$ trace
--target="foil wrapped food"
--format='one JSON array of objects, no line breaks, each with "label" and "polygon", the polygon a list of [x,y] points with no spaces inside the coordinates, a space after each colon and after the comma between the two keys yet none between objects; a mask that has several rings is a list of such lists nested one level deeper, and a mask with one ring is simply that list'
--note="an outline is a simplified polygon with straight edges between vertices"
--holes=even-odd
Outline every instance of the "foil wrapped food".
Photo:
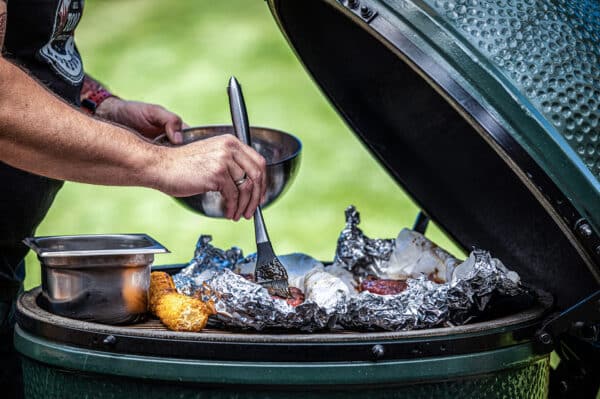
[{"label": "foil wrapped food", "polygon": [[208,235],[201,235],[198,239],[194,253],[194,256],[187,266],[172,277],[179,292],[188,295],[193,295],[197,290],[203,286],[205,275],[201,274],[207,270],[232,270],[236,265],[244,260],[243,254],[241,249],[237,247],[233,247],[228,250],[224,250],[217,248],[210,244],[212,240],[212,236]]},{"label": "foil wrapped food", "polygon": [[360,222],[360,215],[354,206],[350,206],[345,210],[346,224],[338,240],[334,263],[342,266],[359,276],[373,275],[379,278],[390,279],[396,279],[417,278],[422,275],[430,275],[436,282],[444,282],[450,279],[453,271],[460,261],[419,233],[405,228],[399,234],[396,239],[372,239],[366,236],[358,226]]},{"label": "foil wrapped food", "polygon": [[228,250],[223,250],[213,247],[210,243],[210,236],[201,236],[193,260],[173,278],[178,291],[191,295],[199,295],[205,300],[211,299],[215,303],[216,320],[226,327],[247,329],[262,330],[270,328],[312,331],[334,327],[338,317],[346,312],[349,289],[342,280],[323,271],[323,264],[304,254],[281,255],[280,259],[287,270],[292,286],[299,286],[304,293],[305,301],[294,307],[284,299],[271,296],[266,289],[252,281],[252,274],[256,260],[255,253],[245,258],[236,246]]},{"label": "foil wrapped food", "polygon": [[285,300],[271,296],[265,288],[229,270],[214,272],[205,282],[205,295],[214,301],[218,320],[226,326],[240,328],[251,328],[257,330],[276,328],[295,329],[305,331],[313,331],[335,326],[339,314],[344,314],[347,300],[343,291],[327,282],[321,282],[320,289],[313,293],[305,293],[307,299],[302,303],[294,307]]},{"label": "foil wrapped food", "polygon": [[439,284],[432,281],[425,275],[407,280],[408,288],[398,295],[377,295],[365,292],[351,298],[347,311],[339,321],[344,327],[353,329],[376,328],[396,331],[429,328],[445,325],[461,325],[467,323],[474,315],[484,310],[493,294],[515,296],[526,292],[519,284],[519,278],[516,273],[508,271],[500,261],[491,257],[488,251],[474,250],[466,261],[457,266],[451,280],[447,283]]},{"label": "foil wrapped food", "polygon": [[360,215],[354,206],[350,206],[345,210],[346,224],[339,236],[334,261],[335,264],[340,264],[356,274],[364,275],[370,273],[377,275],[381,273],[391,256],[394,248],[394,239],[371,239],[364,235],[362,231],[358,226],[360,222]]},{"label": "foil wrapped food", "polygon": [[[366,237],[358,227],[360,217],[354,206],[346,209],[346,225],[339,236],[334,263],[326,266],[309,256],[301,254],[282,255],[280,259],[288,272],[290,286],[299,288],[304,294],[304,302],[294,306],[285,299],[271,296],[266,289],[252,280],[256,258],[254,254],[244,258],[240,248],[222,250],[210,245],[210,236],[201,236],[190,264],[173,278],[180,292],[213,300],[217,314],[213,317],[225,327],[260,330],[269,329],[286,329],[313,331],[336,327],[358,330],[406,330],[465,324],[475,316],[485,311],[491,299],[497,295],[509,297],[526,293],[516,273],[511,271],[486,251],[474,250],[465,261],[461,262],[420,234],[409,230],[402,230],[396,239],[373,239]],[[367,276],[371,278],[405,280],[406,288],[400,294],[380,295],[358,290],[360,281]]]}]

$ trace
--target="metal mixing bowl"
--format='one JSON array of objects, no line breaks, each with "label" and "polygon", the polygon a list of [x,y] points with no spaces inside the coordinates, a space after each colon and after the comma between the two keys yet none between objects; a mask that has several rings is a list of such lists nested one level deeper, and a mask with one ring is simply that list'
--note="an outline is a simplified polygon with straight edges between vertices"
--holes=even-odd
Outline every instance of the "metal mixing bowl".
[{"label": "metal mixing bowl", "polygon": [[[294,179],[300,162],[301,144],[300,140],[292,135],[278,130],[260,127],[251,127],[252,147],[266,159],[267,163],[266,177],[267,181],[266,199],[261,206],[266,207],[276,200],[286,189]],[[207,193],[186,197],[176,198],[177,201],[184,205],[189,209],[206,216],[220,218],[224,217],[225,204],[220,193],[216,192]],[[225,134],[235,134],[232,126],[220,125],[216,126],[195,127],[183,130],[183,144]],[[164,145],[172,145],[165,138],[157,143]]]}]

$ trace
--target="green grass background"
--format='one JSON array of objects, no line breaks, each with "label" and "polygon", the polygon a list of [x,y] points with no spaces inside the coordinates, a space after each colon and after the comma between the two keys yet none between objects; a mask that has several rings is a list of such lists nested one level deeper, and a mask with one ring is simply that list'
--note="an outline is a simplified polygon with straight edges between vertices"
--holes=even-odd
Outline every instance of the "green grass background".
[{"label": "green grass background", "polygon": [[[88,73],[102,81],[121,97],[161,104],[178,113],[191,125],[230,123],[226,90],[227,80],[232,75],[237,76],[244,88],[251,124],[273,127],[295,134],[303,141],[303,158],[299,173],[291,189],[264,214],[276,253],[300,251],[324,260],[332,259],[338,234],[344,223],[344,208],[353,203],[362,214],[362,230],[374,237],[395,237],[401,228],[412,225],[418,209],[378,164],[341,120],[306,73],[279,31],[264,1],[254,0],[185,0],[169,1],[147,0],[88,0],[76,37]],[[213,235],[215,244],[222,247],[237,245],[247,251],[254,251],[252,223],[210,219],[187,211],[166,195],[146,189],[106,187],[66,183],[46,218],[37,231],[36,235],[143,232],[149,234],[171,250],[171,254],[158,256],[155,264],[186,262],[191,258],[197,237],[202,233]],[[31,252],[28,256],[26,288],[40,284],[39,262]],[[455,253],[460,253],[437,228],[431,226],[428,234],[432,239]]]}]

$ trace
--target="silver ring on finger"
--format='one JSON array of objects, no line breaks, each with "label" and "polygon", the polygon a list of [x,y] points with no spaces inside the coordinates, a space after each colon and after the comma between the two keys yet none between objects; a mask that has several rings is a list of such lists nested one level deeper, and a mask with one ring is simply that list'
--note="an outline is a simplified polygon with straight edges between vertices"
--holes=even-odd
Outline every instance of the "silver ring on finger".
[{"label": "silver ring on finger", "polygon": [[246,173],[244,173],[243,177],[239,179],[234,181],[234,182],[236,186],[240,186],[245,183],[248,179],[248,177]]}]

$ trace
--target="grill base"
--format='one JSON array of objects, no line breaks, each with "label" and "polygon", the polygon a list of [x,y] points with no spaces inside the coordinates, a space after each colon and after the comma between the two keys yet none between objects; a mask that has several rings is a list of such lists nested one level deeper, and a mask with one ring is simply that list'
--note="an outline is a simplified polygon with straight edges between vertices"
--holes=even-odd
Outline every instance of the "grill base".
[{"label": "grill base", "polygon": [[314,334],[205,330],[199,333],[168,332],[156,319],[129,326],[111,326],[70,319],[48,313],[37,304],[38,289],[20,296],[17,306],[18,324],[15,330],[15,347],[22,354],[26,398],[129,398],[138,396],[145,398],[319,398],[447,398],[511,397],[544,398],[548,392],[550,348],[541,345],[532,339],[547,306],[540,304],[522,312],[494,320],[457,327],[413,331],[381,332],[328,331]]},{"label": "grill base", "polygon": [[546,398],[548,394],[549,361],[547,357],[524,366],[489,374],[454,380],[381,386],[370,386],[342,385],[317,387],[293,386],[274,387],[241,385],[178,384],[175,386],[173,382],[163,382],[70,371],[54,368],[27,358],[23,359],[26,399],[79,399],[83,397],[90,399],[110,398],[115,399],[141,397],[145,399],[174,398],[183,399],[200,398],[204,399],[247,398],[278,399],[282,398],[315,399],[381,398],[390,399],[449,398],[491,398]]}]

